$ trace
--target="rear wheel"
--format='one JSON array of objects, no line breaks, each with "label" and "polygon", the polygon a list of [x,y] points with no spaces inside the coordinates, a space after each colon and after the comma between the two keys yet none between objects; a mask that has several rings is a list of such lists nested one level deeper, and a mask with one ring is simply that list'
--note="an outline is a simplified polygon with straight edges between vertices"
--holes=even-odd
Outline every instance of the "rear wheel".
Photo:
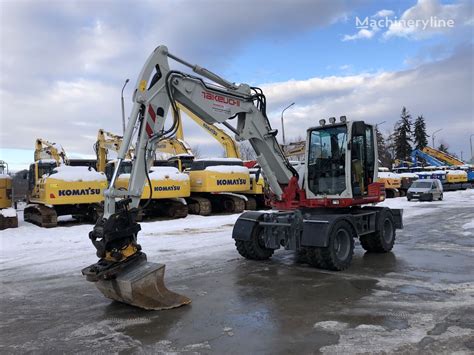
[{"label": "rear wheel", "polygon": [[252,230],[252,233],[249,241],[237,240],[235,242],[236,247],[240,255],[248,259],[255,260],[268,260],[273,254],[275,250],[267,248],[265,246],[263,235],[263,229],[258,227],[257,227]]},{"label": "rear wheel", "polygon": [[308,250],[307,255],[307,260],[310,265],[314,267],[321,268],[325,269],[326,268],[324,260],[323,260],[321,252],[323,248],[317,247],[313,247]]},{"label": "rear wheel", "polygon": [[314,267],[317,264],[326,269],[338,271],[348,268],[352,260],[354,245],[354,236],[352,228],[348,222],[344,221],[338,221],[333,227],[330,233],[328,247],[322,248],[315,248],[313,251],[315,257],[314,262]]},{"label": "rear wheel", "polygon": [[439,199],[440,201],[443,200],[443,193],[441,193]]},{"label": "rear wheel", "polygon": [[360,237],[360,241],[362,246],[366,251],[371,252],[382,253],[389,252],[393,247],[395,240],[396,232],[393,220],[393,217],[391,213],[383,210],[380,214],[379,219],[377,225],[377,230],[373,233],[366,235]]}]

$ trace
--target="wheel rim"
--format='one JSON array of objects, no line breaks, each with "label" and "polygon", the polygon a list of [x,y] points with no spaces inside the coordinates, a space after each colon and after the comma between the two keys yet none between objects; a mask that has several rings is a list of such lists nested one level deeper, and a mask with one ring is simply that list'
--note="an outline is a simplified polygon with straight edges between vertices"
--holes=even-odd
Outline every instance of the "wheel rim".
[{"label": "wheel rim", "polygon": [[383,237],[383,238],[386,243],[390,243],[392,239],[393,235],[393,226],[391,220],[387,218],[384,222]]},{"label": "wheel rim", "polygon": [[265,243],[264,235],[264,231],[265,230],[261,229],[257,232],[256,239],[257,239],[257,243],[260,247],[265,248],[266,248]]},{"label": "wheel rim", "polygon": [[339,260],[344,260],[348,257],[350,250],[351,238],[352,238],[348,231],[344,229],[339,229],[334,240],[334,248],[336,255]]}]

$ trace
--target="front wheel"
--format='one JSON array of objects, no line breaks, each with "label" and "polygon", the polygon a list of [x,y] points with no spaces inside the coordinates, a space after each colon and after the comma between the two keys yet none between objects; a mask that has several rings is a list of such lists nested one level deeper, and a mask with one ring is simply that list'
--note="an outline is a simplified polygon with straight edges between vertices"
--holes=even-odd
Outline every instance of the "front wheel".
[{"label": "front wheel", "polygon": [[251,236],[249,241],[235,240],[235,244],[238,252],[242,256],[248,259],[255,260],[267,260],[273,255],[274,251],[273,249],[266,248],[263,236],[264,228],[257,227],[252,229]]},{"label": "front wheel", "polygon": [[394,224],[393,217],[391,213],[387,211],[381,211],[380,214],[377,225],[377,228],[375,232],[370,234],[361,236],[360,239],[361,244],[364,249],[369,252],[383,253],[388,252],[392,249],[395,241],[396,231]]},{"label": "front wheel", "polygon": [[340,271],[348,268],[352,260],[354,248],[354,234],[351,225],[345,221],[338,221],[331,229],[328,242],[328,247],[314,249],[315,255],[314,254],[313,266],[320,267],[331,270]]}]

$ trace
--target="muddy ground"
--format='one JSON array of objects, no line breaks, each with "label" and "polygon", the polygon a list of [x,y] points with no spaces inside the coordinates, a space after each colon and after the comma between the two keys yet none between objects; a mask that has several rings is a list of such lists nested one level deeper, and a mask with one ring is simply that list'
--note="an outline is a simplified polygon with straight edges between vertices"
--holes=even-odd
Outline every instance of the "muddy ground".
[{"label": "muddy ground", "polygon": [[[68,257],[58,250],[58,257],[45,267],[45,260],[28,267],[3,265],[1,299],[1,353],[69,353],[73,352],[170,353],[215,353],[238,354],[260,353],[283,354],[376,352],[429,353],[474,352],[474,257],[474,229],[461,227],[472,221],[474,208],[426,205],[419,208],[431,208],[430,213],[405,219],[405,230],[398,232],[396,246],[391,253],[380,255],[366,254],[358,244],[351,268],[343,272],[328,272],[297,263],[293,253],[279,250],[269,262],[255,262],[242,259],[234,249],[231,237],[232,222],[221,227],[188,229],[185,237],[202,237],[202,242],[192,246],[194,253],[182,252],[171,247],[155,250],[167,263],[166,281],[169,288],[192,298],[193,304],[172,310],[157,312],[144,311],[105,299],[92,284],[84,281],[79,271],[53,267],[55,260],[63,260]],[[180,232],[169,231],[170,238],[179,238]]]}]

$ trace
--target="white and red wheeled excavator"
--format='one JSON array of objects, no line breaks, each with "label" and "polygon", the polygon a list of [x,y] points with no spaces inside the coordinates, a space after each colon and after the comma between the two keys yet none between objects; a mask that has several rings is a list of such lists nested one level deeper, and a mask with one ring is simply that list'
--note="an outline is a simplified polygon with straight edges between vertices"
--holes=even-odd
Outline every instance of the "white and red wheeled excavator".
[{"label": "white and red wheeled excavator", "polygon": [[[331,270],[343,270],[351,264],[355,238],[359,238],[364,249],[371,252],[389,252],[393,247],[396,229],[402,228],[402,210],[372,206],[384,199],[384,186],[377,182],[377,145],[373,126],[360,121],[349,122],[343,115],[338,123],[333,116],[327,122],[321,119],[319,127],[308,128],[304,176],[300,178],[285,156],[276,138],[277,131],[271,128],[266,112],[266,99],[261,89],[244,84],[236,85],[197,65],[192,65],[170,53],[166,46],[158,46],[148,58],[138,78],[133,99],[133,107],[110,185],[105,193],[104,214],[89,234],[100,260],[82,271],[89,281],[93,281],[104,295],[115,300],[146,309],[168,309],[190,303],[190,298],[169,291],[164,285],[164,265],[148,262],[137,241],[140,226],[135,220],[140,197],[152,162],[156,143],[174,134],[177,126],[178,104],[185,107],[209,124],[221,123],[231,130],[239,141],[247,140],[256,152],[258,161],[273,192],[273,211],[254,211],[243,213],[235,223],[232,235],[239,253],[247,259],[266,260],[280,247],[305,253],[308,264]],[[136,151],[128,190],[114,188],[120,165],[132,143],[132,136],[136,127],[138,132],[135,147]],[[170,58],[192,69],[199,77],[170,69],[168,62]],[[171,106],[174,120],[170,128],[164,129],[164,123]],[[212,83],[206,82],[201,78],[208,78]]]}]

